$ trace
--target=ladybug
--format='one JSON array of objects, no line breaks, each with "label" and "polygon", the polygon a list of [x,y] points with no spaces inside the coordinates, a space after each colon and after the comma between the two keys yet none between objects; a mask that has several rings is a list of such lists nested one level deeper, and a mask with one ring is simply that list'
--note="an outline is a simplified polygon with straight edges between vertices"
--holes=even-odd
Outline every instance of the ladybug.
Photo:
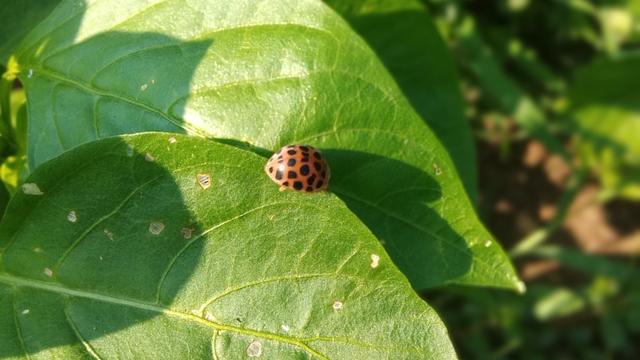
[{"label": "ladybug", "polygon": [[306,145],[288,145],[283,147],[271,157],[265,165],[264,169],[268,176],[275,182],[280,185],[280,191],[284,191],[288,188],[297,191],[301,191],[312,192],[326,190],[330,177],[330,170],[321,152],[313,147]]}]

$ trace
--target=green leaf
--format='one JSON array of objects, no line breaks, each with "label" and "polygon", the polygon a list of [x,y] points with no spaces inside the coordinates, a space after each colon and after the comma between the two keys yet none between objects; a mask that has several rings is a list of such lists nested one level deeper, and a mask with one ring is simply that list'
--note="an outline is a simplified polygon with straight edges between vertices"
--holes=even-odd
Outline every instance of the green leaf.
[{"label": "green leaf", "polygon": [[27,134],[27,125],[26,102],[25,93],[23,89],[13,89],[8,97],[9,118],[7,122],[7,139],[10,146],[9,154],[0,165],[0,178],[9,193],[13,194],[28,175],[26,152],[27,142],[26,138]]},{"label": "green leaf", "polygon": [[0,8],[0,64],[6,65],[10,55],[21,39],[36,25],[52,11],[53,9],[61,0],[20,0],[18,1],[5,1]]},{"label": "green leaf", "polygon": [[396,264],[405,272],[415,287],[424,288],[450,282],[516,288],[518,282],[508,258],[477,218],[447,152],[414,110],[373,52],[331,9],[319,1],[192,1],[186,8],[180,0],[159,0],[146,3],[121,0],[84,5],[66,1],[26,38],[19,53],[20,77],[27,89],[29,121],[29,160],[32,167],[80,143],[107,136],[151,130],[186,132],[207,137],[226,138],[232,143],[245,142],[271,151],[290,143],[308,143],[324,149],[334,172],[330,187],[385,244]]},{"label": "green leaf", "polygon": [[592,169],[600,177],[604,188],[612,194],[636,200],[640,200],[640,116],[640,53],[636,52],[611,60],[601,60],[579,70],[570,92],[570,115],[573,119],[577,130],[576,141],[584,164]]},{"label": "green leaf", "polygon": [[[420,299],[368,229],[333,194],[282,192],[263,172],[264,159],[252,153],[212,141],[181,135],[149,133],[100,140],[74,149],[39,167],[9,205],[8,214],[0,226],[0,357],[30,355],[46,358],[104,357],[109,358],[244,358],[259,353],[270,359],[345,359],[390,358],[399,359],[456,358],[445,328],[433,309]],[[197,174],[210,176],[209,186],[201,186]]]},{"label": "green leaf", "polygon": [[323,0],[346,18],[350,24],[367,42],[371,46],[398,83],[403,92],[416,110],[428,124],[448,151],[471,199],[476,200],[476,171],[475,150],[470,127],[464,115],[464,105],[453,60],[424,6],[417,0]]},{"label": "green leaf", "polygon": [[3,216],[6,208],[10,199],[10,195],[7,189],[7,188],[3,182],[0,182],[0,218],[1,220]]},{"label": "green leaf", "polygon": [[13,131],[12,132],[17,149],[17,153],[20,155],[26,155],[27,141],[27,122],[28,122],[26,110],[26,95],[24,89],[13,89],[10,94],[10,125]]},{"label": "green leaf", "polygon": [[578,250],[552,245],[541,246],[530,252],[533,255],[556,261],[565,267],[596,276],[608,276],[622,283],[627,283],[635,281],[640,278],[640,271],[634,265],[619,261],[612,260],[605,257],[591,254],[587,254]]},{"label": "green leaf", "polygon": [[[10,97],[12,85],[11,82],[4,77],[0,77],[0,156],[5,156],[6,148],[10,144],[12,137],[11,120],[12,110]],[[0,72],[4,72],[4,67],[0,66]]]},{"label": "green leaf", "polygon": [[537,319],[541,321],[547,321],[572,315],[585,309],[586,303],[584,296],[570,289],[561,287],[553,290],[553,291],[544,297],[536,301],[533,311]]},{"label": "green leaf", "polygon": [[29,174],[26,163],[26,158],[23,154],[22,156],[8,156],[0,166],[0,181],[3,182],[10,194],[15,193],[20,185]]}]

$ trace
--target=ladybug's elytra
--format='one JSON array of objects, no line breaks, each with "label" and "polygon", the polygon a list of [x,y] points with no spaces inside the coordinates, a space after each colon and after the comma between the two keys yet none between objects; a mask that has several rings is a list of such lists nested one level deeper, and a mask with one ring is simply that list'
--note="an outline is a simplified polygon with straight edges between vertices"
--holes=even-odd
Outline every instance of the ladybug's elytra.
[{"label": "ladybug's elytra", "polygon": [[288,188],[297,191],[301,191],[312,192],[326,190],[330,177],[330,170],[326,162],[324,157],[320,151],[308,145],[288,145],[283,147],[270,158],[264,168],[268,176],[275,182],[280,185],[280,190],[283,191]]}]

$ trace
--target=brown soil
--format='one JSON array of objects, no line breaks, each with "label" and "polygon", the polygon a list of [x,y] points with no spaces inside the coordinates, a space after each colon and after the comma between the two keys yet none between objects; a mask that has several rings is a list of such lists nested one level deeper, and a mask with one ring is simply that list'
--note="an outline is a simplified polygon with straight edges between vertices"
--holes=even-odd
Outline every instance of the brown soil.
[{"label": "brown soil", "polygon": [[[484,141],[478,143],[479,185],[479,209],[484,221],[507,250],[533,231],[545,225],[555,216],[557,204],[571,175],[571,169],[560,156],[549,153],[541,143],[533,140],[511,143],[507,154],[501,153],[498,145]],[[640,203],[621,200],[611,201],[605,204],[598,201],[599,185],[591,178],[578,192],[569,210],[567,218],[562,228],[551,237],[548,242],[578,248],[586,252],[627,257],[640,255]],[[530,280],[558,270],[558,264],[549,261],[529,260],[517,263],[521,274],[525,280]]]}]

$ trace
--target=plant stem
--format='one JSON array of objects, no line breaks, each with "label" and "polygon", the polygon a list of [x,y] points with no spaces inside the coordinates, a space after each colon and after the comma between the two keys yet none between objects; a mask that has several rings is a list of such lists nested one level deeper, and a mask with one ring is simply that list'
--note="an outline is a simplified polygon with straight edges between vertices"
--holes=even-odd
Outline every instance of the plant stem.
[{"label": "plant stem", "polygon": [[567,218],[569,212],[569,208],[573,202],[579,190],[585,182],[587,175],[587,171],[583,169],[577,169],[570,179],[568,184],[559,202],[558,209],[553,219],[545,226],[534,231],[521,240],[510,250],[509,254],[514,258],[522,256],[530,252],[543,243],[556,231],[557,231]]}]

